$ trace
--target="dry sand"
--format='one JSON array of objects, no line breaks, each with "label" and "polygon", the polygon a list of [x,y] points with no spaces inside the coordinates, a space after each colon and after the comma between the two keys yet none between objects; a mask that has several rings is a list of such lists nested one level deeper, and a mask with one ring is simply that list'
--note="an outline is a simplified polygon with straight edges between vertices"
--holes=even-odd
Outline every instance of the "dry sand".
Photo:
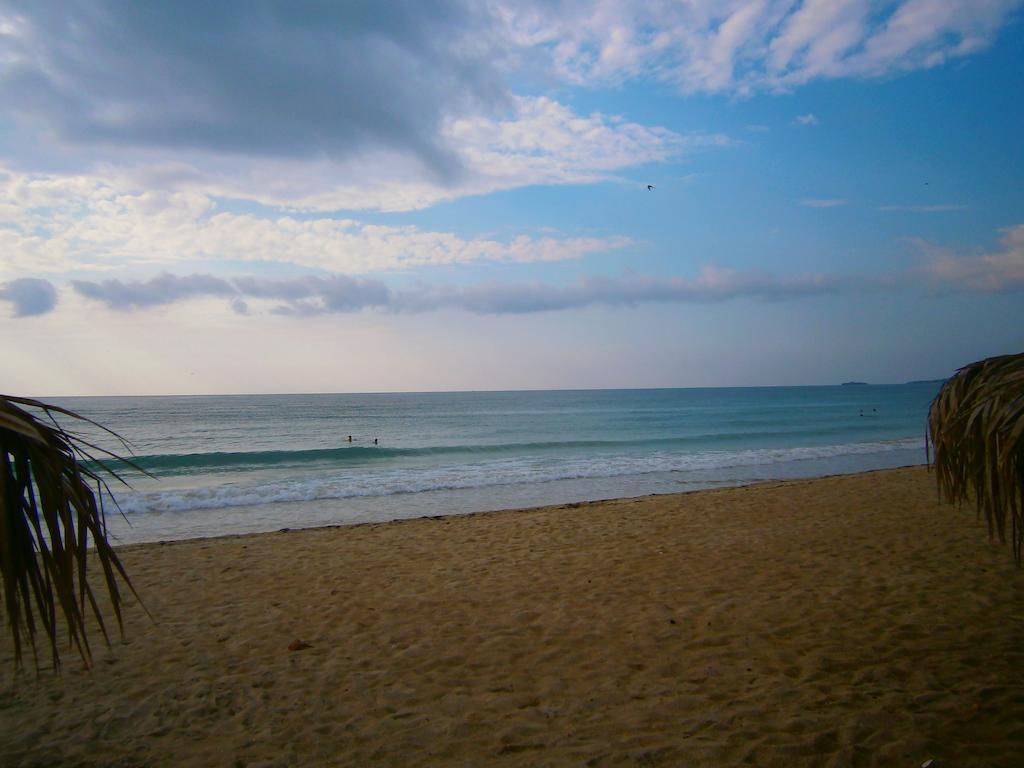
[{"label": "dry sand", "polygon": [[[405,766],[806,765],[981,766],[1024,766],[1024,572],[1015,567],[1008,547],[990,544],[973,511],[937,504],[933,480],[922,467],[841,477],[531,510],[127,547],[121,555],[158,624],[129,606],[127,642],[97,649],[95,669],[86,673],[69,653],[62,674],[13,674],[9,645],[0,651],[0,763],[4,766]],[[288,651],[296,638],[312,647]]]}]

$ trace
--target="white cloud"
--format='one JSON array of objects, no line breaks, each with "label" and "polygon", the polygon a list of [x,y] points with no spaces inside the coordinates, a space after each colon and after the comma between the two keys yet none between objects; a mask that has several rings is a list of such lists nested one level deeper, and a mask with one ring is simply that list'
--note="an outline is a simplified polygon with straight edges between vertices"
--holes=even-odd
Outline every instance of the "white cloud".
[{"label": "white cloud", "polygon": [[767,68],[774,73],[789,73],[790,81],[805,81],[818,77],[834,77],[843,75],[842,57],[868,34],[868,5],[860,0],[807,0],[780,25],[778,33],[768,44]]},{"label": "white cloud", "polygon": [[961,204],[934,204],[930,205],[893,205],[881,206],[877,209],[884,212],[934,213],[953,212],[970,210],[972,206]]},{"label": "white cloud", "polygon": [[830,208],[844,205],[848,202],[844,199],[838,198],[804,198],[799,201],[802,206],[813,208]]},{"label": "white cloud", "polygon": [[926,243],[919,244],[928,260],[920,273],[936,290],[982,293],[1004,293],[1024,290],[1024,224],[1019,224],[1002,230],[1001,248],[995,252],[976,255],[960,255],[948,249],[942,249]]},{"label": "white cloud", "polygon": [[498,191],[536,185],[586,184],[614,179],[616,172],[646,164],[670,161],[701,148],[728,145],[729,139],[721,134],[682,134],[660,127],[645,126],[625,120],[620,116],[597,113],[582,115],[547,97],[514,97],[512,111],[500,119],[481,115],[448,119],[441,128],[446,143],[452,147],[464,171],[457,182],[438,185],[394,156],[382,155],[368,156],[340,165],[330,161],[302,164],[287,163],[219,169],[216,175],[196,173],[205,187],[220,195],[308,211],[375,209],[391,212],[424,208],[468,195],[483,195]]},{"label": "white cloud", "polygon": [[278,262],[352,274],[419,266],[481,262],[527,262],[575,259],[593,253],[625,247],[631,241],[622,237],[531,237],[522,235],[505,240],[462,237],[450,232],[427,231],[414,226],[390,226],[345,219],[274,214],[260,216],[219,210],[213,198],[198,192],[161,192],[132,187],[124,178],[74,177],[22,174],[0,171],[0,252],[4,252],[0,273],[12,276],[87,270],[106,270],[135,265],[164,266],[189,260]]},{"label": "white cloud", "polygon": [[1015,0],[907,0],[899,4],[880,29],[863,43],[863,49],[850,57],[849,64],[854,73],[870,76],[880,75],[891,71],[934,67],[949,60],[966,56],[987,46],[1011,9],[1020,4]]},{"label": "white cloud", "polygon": [[794,124],[806,126],[815,126],[821,123],[820,121],[812,112],[804,115],[799,115],[794,118]]},{"label": "white cloud", "polygon": [[935,66],[973,53],[989,45],[1020,0],[736,0],[694,0],[690,2],[599,0],[592,2],[566,2],[555,5],[537,3],[505,10],[505,17],[519,45],[544,47],[558,73],[575,84],[615,84],[631,78],[654,77],[676,85],[681,92],[725,92],[743,95],[759,91],[783,91],[816,79],[880,76]]},{"label": "white cloud", "polygon": [[558,183],[599,180],[609,172],[636,165],[666,161],[694,147],[725,144],[729,141],[722,135],[682,135],[663,128],[651,128],[625,121],[620,117],[594,113],[582,117],[552,99],[540,98],[517,98],[518,111],[515,120],[497,121],[479,117],[452,121],[446,130],[455,145],[463,147],[467,164],[476,171],[486,186],[505,186],[540,183]]}]

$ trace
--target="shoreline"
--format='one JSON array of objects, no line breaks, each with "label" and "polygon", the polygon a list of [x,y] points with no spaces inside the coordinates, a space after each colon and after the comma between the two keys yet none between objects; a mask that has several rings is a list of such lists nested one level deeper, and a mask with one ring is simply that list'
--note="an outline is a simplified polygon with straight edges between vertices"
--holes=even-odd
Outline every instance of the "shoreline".
[{"label": "shoreline", "polygon": [[[425,519],[438,519],[541,510],[549,508],[565,508],[575,506],[630,501],[641,499],[670,497],[766,485],[804,482],[835,477],[851,476],[930,466],[925,462],[847,472],[837,472],[820,475],[752,480],[748,482],[691,489],[591,499],[576,499],[568,501],[450,512],[445,514],[429,514],[396,517],[382,520],[361,520],[332,523],[315,522],[309,525],[290,525],[262,530],[237,533],[225,533],[116,543],[116,536],[112,536],[112,542],[116,550],[155,545],[163,546],[184,541],[204,541],[254,536],[293,531],[361,527],[406,522]],[[337,498],[293,502],[271,502],[267,505],[286,507],[291,504],[306,506],[324,505],[338,501]],[[193,514],[198,511],[217,511],[213,510],[189,510],[184,514]],[[358,497],[364,502],[378,497]],[[113,520],[118,513],[110,513],[107,520]]]},{"label": "shoreline", "polygon": [[[1024,747],[1024,730],[1017,715],[1023,699],[1021,577],[1008,546],[988,545],[985,525],[973,511],[939,503],[933,477],[922,465],[853,474],[556,506],[154,543],[125,545],[117,550],[155,621],[149,622],[132,598],[126,602],[127,639],[108,650],[94,634],[94,669],[87,673],[66,653],[62,675],[12,674],[10,646],[0,644],[0,755],[11,765],[151,766],[426,765],[848,765],[1015,765]],[[310,647],[290,652],[297,639]]]}]

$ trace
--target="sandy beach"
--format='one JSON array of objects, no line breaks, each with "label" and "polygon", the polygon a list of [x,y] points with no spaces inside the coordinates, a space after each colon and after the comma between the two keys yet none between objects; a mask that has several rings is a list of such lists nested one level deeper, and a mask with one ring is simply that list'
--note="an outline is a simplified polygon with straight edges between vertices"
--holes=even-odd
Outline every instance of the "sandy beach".
[{"label": "sandy beach", "polygon": [[[477,766],[721,766],[921,766],[1007,766],[1024,764],[1024,572],[1014,565],[1009,547],[991,543],[973,511],[938,503],[932,475],[917,467],[847,476],[537,509],[124,547],[120,553],[155,621],[129,600],[126,639],[107,650],[95,636],[95,666],[87,672],[69,651],[61,674],[14,673],[10,645],[0,645],[0,766]],[[289,651],[296,639],[311,647]]]}]

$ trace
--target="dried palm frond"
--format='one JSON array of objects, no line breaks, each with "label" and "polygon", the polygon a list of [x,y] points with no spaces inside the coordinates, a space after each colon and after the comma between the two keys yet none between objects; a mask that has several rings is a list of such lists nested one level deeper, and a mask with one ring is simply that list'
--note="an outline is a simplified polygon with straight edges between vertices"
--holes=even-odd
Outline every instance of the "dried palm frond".
[{"label": "dried palm frond", "polygon": [[[92,556],[99,565],[112,610],[123,635],[120,582],[136,593],[109,540],[102,498],[108,487],[94,467],[122,479],[102,461],[104,457],[125,461],[63,428],[53,414],[99,425],[68,410],[34,400],[0,395],[0,563],[4,608],[1,613],[13,640],[16,666],[21,667],[23,646],[27,638],[38,671],[37,620],[47,641],[55,670],[59,668],[58,623],[62,616],[70,642],[88,666],[92,658],[85,627],[90,612],[109,646],[109,637],[94,591],[87,578],[87,566]],[[38,415],[20,406],[37,409]],[[128,447],[116,434],[106,430]]]},{"label": "dried palm frond", "polygon": [[1024,522],[1022,518],[1024,486],[1024,353],[990,358],[964,366],[944,385],[930,406],[928,428],[934,452],[934,461],[940,493],[952,502],[961,503],[973,496],[979,513],[985,516],[991,534],[1005,541],[1008,521],[1015,559],[1020,563],[1024,536]]}]

